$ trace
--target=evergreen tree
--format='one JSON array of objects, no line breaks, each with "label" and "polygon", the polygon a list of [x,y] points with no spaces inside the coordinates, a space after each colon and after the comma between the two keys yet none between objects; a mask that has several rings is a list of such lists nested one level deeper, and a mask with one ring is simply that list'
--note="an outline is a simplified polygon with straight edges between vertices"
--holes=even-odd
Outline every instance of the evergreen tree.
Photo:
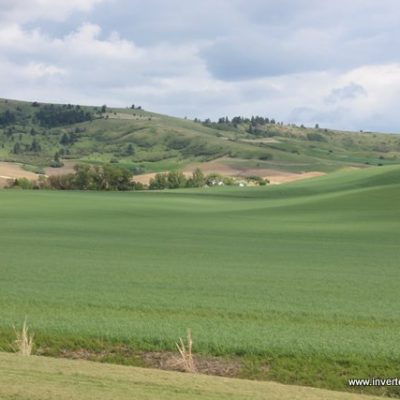
[{"label": "evergreen tree", "polygon": [[34,138],[30,146],[30,151],[33,152],[37,153],[41,151],[41,147],[39,142]]},{"label": "evergreen tree", "polygon": [[131,156],[132,156],[136,153],[135,152],[133,145],[130,143],[127,147],[126,151],[126,155]]},{"label": "evergreen tree", "polygon": [[12,152],[14,154],[19,154],[23,151],[22,150],[21,146],[19,142],[16,142],[13,147]]}]

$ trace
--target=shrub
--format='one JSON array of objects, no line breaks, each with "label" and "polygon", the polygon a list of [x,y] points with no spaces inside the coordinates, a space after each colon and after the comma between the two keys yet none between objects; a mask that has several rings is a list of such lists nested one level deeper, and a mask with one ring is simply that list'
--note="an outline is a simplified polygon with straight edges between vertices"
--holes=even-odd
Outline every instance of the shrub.
[{"label": "shrub", "polygon": [[33,189],[34,187],[34,183],[30,180],[26,178],[19,178],[14,180],[12,186],[10,187],[17,187],[25,190],[26,189]]},{"label": "shrub", "polygon": [[269,153],[265,153],[261,155],[257,158],[260,160],[265,161],[271,160],[273,159],[273,155]]},{"label": "shrub", "polygon": [[149,189],[152,190],[158,190],[167,188],[168,186],[167,174],[162,173],[158,173],[153,177],[155,178],[151,178],[149,184]]},{"label": "shrub", "polygon": [[50,163],[50,167],[55,168],[60,168],[64,166],[64,163],[59,160],[57,161],[58,160],[54,160]]},{"label": "shrub", "polygon": [[197,168],[193,171],[192,176],[192,177],[187,180],[187,187],[202,187],[204,186],[206,182],[205,177],[202,171],[198,168]]},{"label": "shrub", "polygon": [[269,181],[262,178],[262,177],[255,175],[250,175],[252,176],[247,176],[246,179],[247,181],[251,181],[256,183],[260,186],[265,186]]},{"label": "shrub", "polygon": [[205,183],[209,186],[214,186],[218,185],[223,184],[224,177],[221,175],[216,173],[212,173],[208,175],[207,175],[205,179]]},{"label": "shrub", "polygon": [[224,185],[231,186],[235,185],[236,182],[234,178],[226,176],[224,176],[222,181]]},{"label": "shrub", "polygon": [[307,139],[311,141],[320,141],[318,142],[326,141],[326,138],[322,135],[320,133],[312,132],[311,133],[307,133]]},{"label": "shrub", "polygon": [[149,187],[150,190],[173,189],[182,188],[187,186],[187,182],[186,178],[182,172],[178,171],[171,171],[167,173],[158,173],[150,180]]},{"label": "shrub", "polygon": [[172,189],[181,188],[182,188],[186,186],[186,178],[182,172],[178,171],[170,171],[167,175],[168,188]]}]

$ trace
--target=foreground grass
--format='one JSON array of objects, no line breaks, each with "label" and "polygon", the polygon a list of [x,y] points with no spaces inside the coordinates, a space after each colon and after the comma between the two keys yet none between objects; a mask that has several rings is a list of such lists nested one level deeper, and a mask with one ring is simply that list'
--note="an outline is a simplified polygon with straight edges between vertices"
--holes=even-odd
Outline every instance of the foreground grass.
[{"label": "foreground grass", "polygon": [[40,400],[53,399],[64,400],[68,399],[81,400],[91,399],[104,400],[108,399],[119,400],[139,398],[144,400],[185,399],[213,400],[222,399],[244,399],[293,400],[297,399],[308,400],[371,400],[375,398],[359,395],[333,392],[324,390],[262,382],[211,377],[103,364],[81,361],[62,360],[40,357],[19,357],[15,355],[0,353],[0,397],[4,400]]},{"label": "foreground grass", "polygon": [[[400,312],[398,291],[400,248],[399,167],[384,167],[361,171],[343,172],[312,180],[278,187],[173,191],[158,193],[126,193],[30,192],[0,191],[0,273],[0,346],[7,350],[13,334],[11,327],[20,324],[26,316],[35,336],[37,353],[58,355],[65,349],[90,349],[114,354],[105,361],[125,362],[125,352],[118,353],[120,347],[138,350],[175,350],[175,341],[192,327],[195,353],[242,358],[245,365],[240,376],[346,390],[348,377],[397,376],[400,362]],[[387,388],[390,395],[396,395],[397,388]]]}]

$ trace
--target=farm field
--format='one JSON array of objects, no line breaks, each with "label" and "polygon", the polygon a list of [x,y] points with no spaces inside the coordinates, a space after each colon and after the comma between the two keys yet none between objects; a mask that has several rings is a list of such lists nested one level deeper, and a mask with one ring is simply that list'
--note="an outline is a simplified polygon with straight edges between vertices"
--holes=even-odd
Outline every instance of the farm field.
[{"label": "farm field", "polygon": [[137,368],[107,365],[84,361],[59,360],[40,357],[25,358],[7,354],[0,353],[0,395],[3,400],[34,400],[55,399],[64,400],[73,398],[77,400],[94,399],[102,400],[111,399],[128,399],[137,398],[149,400],[180,399],[197,399],[201,400],[236,399],[292,400],[296,399],[315,400],[373,400],[378,398],[295,386],[285,386],[280,384],[199,376]]},{"label": "farm field", "polygon": [[[117,352],[120,348],[136,351],[174,350],[176,341],[190,327],[193,332],[195,353],[241,359],[244,366],[238,376],[346,390],[348,377],[398,376],[400,356],[400,309],[399,305],[400,217],[400,166],[385,166],[360,170],[344,170],[321,177],[280,186],[260,188],[223,188],[153,192],[114,193],[0,190],[0,348],[8,351],[13,338],[13,325],[19,326],[26,316],[35,336],[38,354],[59,355],[66,350],[88,349],[93,352],[111,351],[108,361],[134,364],[136,359]],[[398,387],[372,389],[370,393],[399,395]]]}]

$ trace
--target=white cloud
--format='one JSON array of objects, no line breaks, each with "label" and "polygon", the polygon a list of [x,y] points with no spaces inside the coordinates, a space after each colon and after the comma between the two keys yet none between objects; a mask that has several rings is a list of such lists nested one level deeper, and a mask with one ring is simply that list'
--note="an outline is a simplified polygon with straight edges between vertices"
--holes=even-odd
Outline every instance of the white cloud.
[{"label": "white cloud", "polygon": [[333,128],[338,127],[346,129],[355,129],[396,131],[398,126],[396,109],[400,99],[400,64],[384,64],[380,65],[368,65],[338,74],[326,74],[325,78],[319,81],[315,81],[315,74],[310,74],[302,77],[302,83],[296,85],[299,94],[297,98],[297,105],[289,116],[294,122],[310,124],[319,123]]},{"label": "white cloud", "polygon": [[[134,42],[122,39],[116,32],[102,39],[101,29],[98,25],[86,23],[80,26],[77,30],[59,38],[52,38],[37,29],[31,30],[24,29],[17,25],[10,25],[0,28],[0,68],[12,72],[3,83],[3,96],[15,97],[14,93],[21,87],[25,88],[25,97],[51,101],[62,101],[65,97],[64,93],[74,93],[75,103],[80,99],[86,102],[99,103],[129,104],[139,94],[146,103],[146,97],[144,92],[165,91],[173,84],[191,81],[195,85],[208,74],[203,62],[197,54],[197,47],[190,45],[172,46],[166,43],[147,48],[137,46]],[[57,90],[53,87],[57,82]]]},{"label": "white cloud", "polygon": [[56,76],[58,75],[61,76],[66,74],[66,71],[63,69],[52,65],[48,65],[40,63],[30,63],[26,67],[21,68],[22,75],[27,77],[29,79],[37,79]]},{"label": "white cloud", "polygon": [[205,118],[210,117],[259,114],[288,122],[311,124],[318,122],[322,126],[353,129],[378,129],[393,130],[398,126],[396,105],[400,99],[400,69],[394,48],[398,40],[398,1],[383,0],[389,11],[382,11],[373,0],[356,0],[344,10],[344,0],[321,7],[316,0],[235,0],[205,1],[194,4],[171,0],[164,2],[153,0],[144,3],[137,0],[71,0],[67,2],[44,0],[3,0],[0,12],[0,83],[3,97],[44,101],[125,106],[135,103],[156,111],[174,115]]},{"label": "white cloud", "polygon": [[74,12],[88,12],[93,9],[93,7],[105,1],[105,0],[30,0],[2,0],[0,10],[0,22],[24,23],[40,19],[45,20],[64,21]]},{"label": "white cloud", "polygon": [[353,82],[344,86],[333,89],[330,93],[325,99],[326,102],[332,104],[334,103],[356,98],[360,96],[367,96],[367,93],[363,86],[362,86]]}]

